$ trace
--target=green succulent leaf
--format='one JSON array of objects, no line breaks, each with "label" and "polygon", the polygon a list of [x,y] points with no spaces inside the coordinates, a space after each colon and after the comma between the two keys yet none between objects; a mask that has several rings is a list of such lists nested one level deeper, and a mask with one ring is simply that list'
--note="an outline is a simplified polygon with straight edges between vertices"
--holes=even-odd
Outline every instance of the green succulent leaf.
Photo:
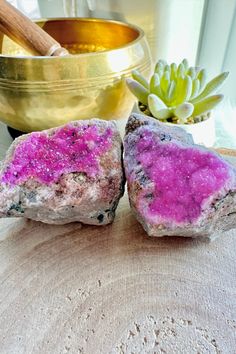
[{"label": "green succulent leaf", "polygon": [[161,60],[158,60],[158,63],[163,65],[163,68],[166,64],[167,66],[167,61],[163,59],[159,59]]},{"label": "green succulent leaf", "polygon": [[192,81],[191,77],[187,75],[182,79],[182,83],[179,78],[180,84],[178,81],[178,86],[176,90],[176,100],[175,104],[177,105],[189,100],[190,97],[192,92]]},{"label": "green succulent leaf", "polygon": [[192,99],[198,95],[200,90],[200,80],[196,78],[197,79],[192,80],[192,86],[191,99]]},{"label": "green succulent leaf", "polygon": [[189,65],[187,59],[185,59],[187,58],[183,59],[182,63],[184,67],[184,68],[185,73],[188,69]]},{"label": "green succulent leaf", "polygon": [[198,73],[197,75],[197,79],[199,79],[200,85],[200,91],[204,88],[206,81],[206,71],[205,69],[201,69]]},{"label": "green succulent leaf", "polygon": [[162,67],[158,68],[156,71],[155,69],[155,73],[157,73],[161,79],[162,75],[163,77],[164,72],[164,69],[165,68]]},{"label": "green succulent leaf", "polygon": [[193,115],[196,116],[197,116],[212,109],[221,102],[224,96],[219,94],[220,95],[215,95],[205,98],[198,102],[194,104],[194,108]]},{"label": "green succulent leaf", "polygon": [[162,120],[166,119],[172,116],[173,114],[171,109],[167,107],[163,101],[158,97],[152,94],[151,93],[148,97],[148,104],[150,111],[155,118]]},{"label": "green succulent leaf", "polygon": [[138,82],[142,85],[147,89],[149,89],[149,84],[147,80],[142,76],[138,70],[133,70],[132,73],[132,78]]},{"label": "green succulent leaf", "polygon": [[167,118],[174,117],[178,123],[185,123],[188,118],[199,115],[212,109],[223,99],[223,95],[212,95],[224,81],[228,75],[226,72],[219,75],[206,84],[206,70],[199,67],[190,67],[186,58],[177,66],[175,62],[168,65],[166,61],[160,59],[156,64],[154,73],[149,82],[136,70],[131,73],[134,80],[127,79],[127,84],[129,88],[142,104],[147,105],[153,116],[161,120],[166,120]]},{"label": "green succulent leaf", "polygon": [[191,116],[194,110],[194,105],[188,102],[185,102],[179,105],[175,108],[174,113],[177,117],[183,121],[186,121],[187,118]]},{"label": "green succulent leaf", "polygon": [[150,83],[150,91],[152,92],[155,88],[156,86],[160,85],[160,78],[158,74],[156,73],[154,73],[151,78]]},{"label": "green succulent leaf", "polygon": [[228,72],[224,72],[222,73],[213,79],[209,82],[201,93],[201,94],[196,97],[192,100],[190,101],[194,104],[200,101],[204,98],[207,97],[214,92],[220,87],[227,77],[228,76]]},{"label": "green succulent leaf", "polygon": [[166,62],[162,60],[159,60],[156,65],[155,68],[155,73],[159,74],[160,78],[161,78],[164,72],[164,68],[166,64]]},{"label": "green succulent leaf", "polygon": [[167,63],[164,67],[164,72],[169,72],[170,74],[171,70],[170,67]]},{"label": "green succulent leaf", "polygon": [[163,75],[161,79],[161,88],[164,94],[166,94],[168,88],[170,83],[170,74],[167,70]]},{"label": "green succulent leaf", "polygon": [[165,108],[167,109],[162,109],[158,111],[156,111],[154,115],[152,112],[152,115],[156,118],[160,120],[165,120],[173,116],[172,110],[169,108]]},{"label": "green succulent leaf", "polygon": [[170,83],[168,88],[166,98],[167,96],[167,101],[170,105],[171,103],[174,99],[176,91],[176,84],[174,80],[173,79]]},{"label": "green succulent leaf", "polygon": [[132,93],[136,96],[139,101],[145,105],[149,104],[148,103],[148,100],[149,90],[148,90],[142,85],[138,82],[134,80],[130,79],[126,79],[126,81],[127,85]]},{"label": "green succulent leaf", "polygon": [[171,69],[171,80],[175,80],[177,75],[177,67],[176,63],[171,63],[170,67]]},{"label": "green succulent leaf", "polygon": [[151,77],[150,84],[150,92],[160,97],[161,99],[163,95],[160,85],[160,79],[158,74],[156,73]]},{"label": "green succulent leaf", "polygon": [[157,111],[162,109],[167,108],[167,107],[163,100],[159,97],[154,94],[149,94],[148,99],[148,105],[150,109],[151,113],[155,111]]},{"label": "green succulent leaf", "polygon": [[196,75],[196,69],[194,67],[190,67],[187,72],[188,75],[193,79],[195,79]]},{"label": "green succulent leaf", "polygon": [[158,61],[155,66],[155,67],[154,71],[157,72],[161,69],[165,68],[164,67],[163,64]]},{"label": "green succulent leaf", "polygon": [[183,63],[180,63],[177,70],[177,76],[180,77],[184,77],[185,72],[185,68]]}]

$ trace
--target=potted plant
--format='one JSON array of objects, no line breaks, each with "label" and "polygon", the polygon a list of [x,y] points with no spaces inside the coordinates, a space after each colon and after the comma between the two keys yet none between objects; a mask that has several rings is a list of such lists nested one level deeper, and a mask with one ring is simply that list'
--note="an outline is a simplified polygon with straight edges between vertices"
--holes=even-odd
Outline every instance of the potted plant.
[{"label": "potted plant", "polygon": [[132,79],[127,79],[127,84],[130,90],[138,98],[138,110],[142,113],[155,118],[167,124],[176,124],[192,134],[195,143],[211,146],[215,143],[215,129],[214,118],[212,114],[212,109],[222,101],[224,95],[218,94],[211,95],[217,91],[228,75],[228,72],[223,72],[207,83],[206,82],[206,70],[195,67],[189,67],[187,60],[185,58],[178,66],[174,63],[168,65],[164,60],[159,60],[155,67],[154,73],[149,82],[136,70],[132,72]]}]

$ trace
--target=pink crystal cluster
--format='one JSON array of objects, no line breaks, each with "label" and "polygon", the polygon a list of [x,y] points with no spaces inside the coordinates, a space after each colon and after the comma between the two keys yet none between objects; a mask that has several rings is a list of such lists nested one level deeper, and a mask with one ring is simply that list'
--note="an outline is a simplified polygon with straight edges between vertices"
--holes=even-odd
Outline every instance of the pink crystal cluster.
[{"label": "pink crystal cluster", "polygon": [[[183,146],[177,142],[172,141],[168,142],[163,142],[152,132],[147,130],[142,131],[142,138],[137,142],[135,159],[140,163],[143,170],[154,186],[150,197],[150,193],[141,193],[139,203],[139,209],[141,214],[150,221],[157,215],[163,220],[177,222],[175,223],[192,222],[198,219],[204,206],[204,201],[215,193],[220,191],[230,177],[230,169],[227,163],[220,159],[212,152],[203,150],[200,148]],[[147,208],[142,207],[148,204]]]},{"label": "pink crystal cluster", "polygon": [[0,178],[1,182],[14,186],[25,182],[29,178],[33,178],[37,180],[41,183],[47,184],[56,183],[59,179],[61,175],[65,173],[80,172],[86,173],[88,176],[93,177],[99,172],[99,167],[98,158],[108,150],[111,145],[112,131],[109,127],[101,132],[98,127],[94,125],[85,125],[77,126],[69,124],[56,130],[51,135],[46,132],[35,132],[30,135],[17,146],[14,152],[13,157],[6,170],[2,174]]}]

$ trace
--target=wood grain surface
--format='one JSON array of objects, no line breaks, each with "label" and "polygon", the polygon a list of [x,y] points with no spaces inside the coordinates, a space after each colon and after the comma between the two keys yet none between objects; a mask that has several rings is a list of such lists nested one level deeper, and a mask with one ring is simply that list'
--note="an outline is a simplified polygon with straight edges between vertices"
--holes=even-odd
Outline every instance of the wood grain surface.
[{"label": "wood grain surface", "polygon": [[99,353],[121,353],[216,354],[236,354],[236,232],[232,230],[210,244],[199,240],[175,237],[157,239],[148,237],[130,212],[126,194],[119,206],[115,222],[111,225],[103,227],[83,226],[72,224],[65,226],[52,226],[22,219],[0,220],[0,354],[31,353],[37,354],[72,353],[94,354]]}]

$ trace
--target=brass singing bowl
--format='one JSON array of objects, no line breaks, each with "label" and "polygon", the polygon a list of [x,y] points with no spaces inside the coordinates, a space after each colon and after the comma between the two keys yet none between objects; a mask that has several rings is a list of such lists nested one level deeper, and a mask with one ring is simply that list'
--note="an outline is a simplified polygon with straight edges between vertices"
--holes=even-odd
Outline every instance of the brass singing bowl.
[{"label": "brass singing bowl", "polygon": [[137,69],[145,76],[149,75],[151,63],[149,48],[142,30],[135,26],[116,21],[99,19],[81,18],[69,18],[65,19],[53,19],[36,21],[37,23],[73,55],[66,57],[39,57],[31,56],[6,36],[0,34],[0,119],[10,127],[26,132],[45,129],[58,126],[72,120],[85,119],[96,117],[108,120],[128,117],[133,107],[134,99],[132,95],[128,90],[125,83],[125,78],[130,76],[133,69]]}]

